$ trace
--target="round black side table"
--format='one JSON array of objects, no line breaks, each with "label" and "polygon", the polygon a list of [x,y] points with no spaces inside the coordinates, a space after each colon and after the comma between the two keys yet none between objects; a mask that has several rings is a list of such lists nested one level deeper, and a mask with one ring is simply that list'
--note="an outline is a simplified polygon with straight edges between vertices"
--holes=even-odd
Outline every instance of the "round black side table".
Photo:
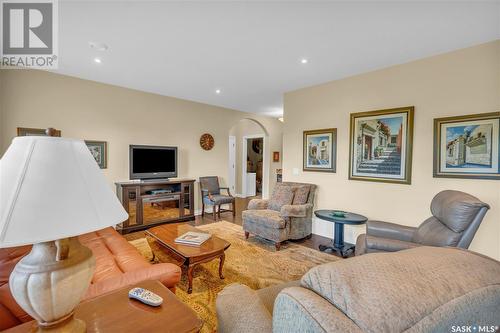
[{"label": "round black side table", "polygon": [[344,242],[344,224],[355,225],[359,225],[363,224],[368,220],[365,216],[358,214],[348,212],[344,212],[344,216],[334,215],[334,212],[339,212],[335,210],[318,210],[314,212],[314,213],[317,218],[328,221],[334,223],[334,239],[332,245],[319,245],[319,250],[322,251],[329,249],[339,254],[344,258],[354,251],[355,245],[350,243]]}]

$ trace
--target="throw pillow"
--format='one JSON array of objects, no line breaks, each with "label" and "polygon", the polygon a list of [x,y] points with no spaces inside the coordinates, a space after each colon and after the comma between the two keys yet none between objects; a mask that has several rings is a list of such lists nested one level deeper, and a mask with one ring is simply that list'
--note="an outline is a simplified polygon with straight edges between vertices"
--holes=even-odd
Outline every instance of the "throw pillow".
[{"label": "throw pillow", "polygon": [[307,203],[310,191],[310,186],[308,185],[301,185],[296,187],[294,195],[293,204],[294,205],[302,205]]},{"label": "throw pillow", "polygon": [[272,197],[269,201],[268,205],[268,209],[278,211],[280,211],[282,206],[292,204],[294,195],[294,193],[291,187],[287,186],[277,186],[274,191]]}]

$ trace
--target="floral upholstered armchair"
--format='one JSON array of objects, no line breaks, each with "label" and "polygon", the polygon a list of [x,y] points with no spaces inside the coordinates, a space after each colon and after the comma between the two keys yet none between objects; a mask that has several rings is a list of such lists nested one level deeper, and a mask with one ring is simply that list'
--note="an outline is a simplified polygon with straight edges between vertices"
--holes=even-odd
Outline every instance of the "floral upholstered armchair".
[{"label": "floral upholstered armchair", "polygon": [[254,199],[249,202],[247,210],[242,212],[243,224],[246,239],[251,234],[270,240],[274,242],[277,250],[279,250],[282,242],[291,239],[302,239],[310,236],[312,229],[312,221],[313,205],[316,185],[304,183],[285,182],[276,184],[272,197],[268,200],[258,199]]}]

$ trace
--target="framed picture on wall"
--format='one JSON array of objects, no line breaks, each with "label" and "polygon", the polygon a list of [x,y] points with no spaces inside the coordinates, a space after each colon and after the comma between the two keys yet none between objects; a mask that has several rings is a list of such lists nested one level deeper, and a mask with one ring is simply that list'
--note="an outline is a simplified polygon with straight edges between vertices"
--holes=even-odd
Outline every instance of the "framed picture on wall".
[{"label": "framed picture on wall", "polygon": [[336,157],[337,135],[337,128],[329,128],[331,129],[309,130],[303,132],[303,171],[336,172]]},{"label": "framed picture on wall", "polygon": [[[46,136],[46,129],[32,128],[17,127],[17,136]],[[60,137],[61,137],[61,131],[59,130],[55,130],[55,135],[53,136]]]},{"label": "framed picture on wall", "polygon": [[279,162],[280,158],[280,155],[279,151],[275,151],[274,153],[273,151],[273,162]]},{"label": "framed picture on wall", "polygon": [[107,168],[107,142],[103,141],[99,141],[85,140],[85,142],[92,155],[98,164],[101,169],[103,169]]},{"label": "framed picture on wall", "polygon": [[414,106],[400,108],[354,113],[350,115],[350,146],[349,169],[349,179],[392,183],[411,184],[411,173],[412,151]]},{"label": "framed picture on wall", "polygon": [[492,179],[500,180],[500,112],[487,113],[434,119],[434,166],[433,173],[434,177],[461,178]]}]

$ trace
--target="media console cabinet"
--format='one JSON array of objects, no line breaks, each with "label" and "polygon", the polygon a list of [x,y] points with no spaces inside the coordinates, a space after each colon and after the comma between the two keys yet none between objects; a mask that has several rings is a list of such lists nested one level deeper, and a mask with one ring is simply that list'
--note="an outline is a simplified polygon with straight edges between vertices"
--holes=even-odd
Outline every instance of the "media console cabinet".
[{"label": "media console cabinet", "polygon": [[116,192],[119,199],[129,215],[128,219],[117,226],[117,230],[122,234],[145,229],[164,223],[185,221],[194,219],[194,184],[195,180],[187,179],[183,180],[153,181],[138,181],[116,182]]}]

